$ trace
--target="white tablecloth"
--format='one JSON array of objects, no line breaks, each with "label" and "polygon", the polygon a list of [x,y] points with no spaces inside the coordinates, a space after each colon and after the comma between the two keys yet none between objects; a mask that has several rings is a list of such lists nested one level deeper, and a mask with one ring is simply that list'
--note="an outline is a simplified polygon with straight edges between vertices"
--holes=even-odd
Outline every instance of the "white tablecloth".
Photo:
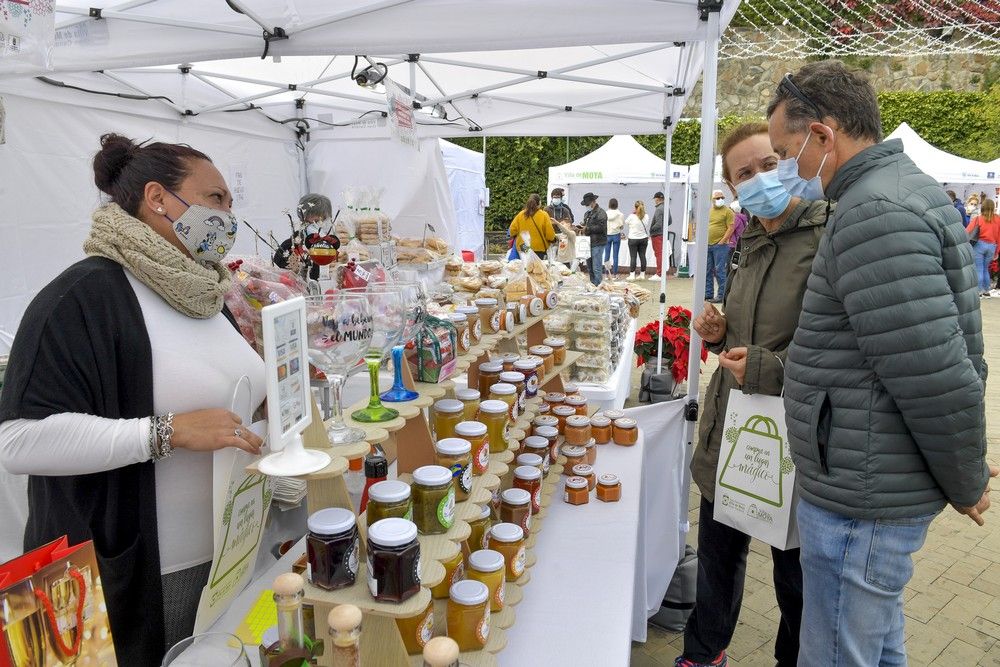
[{"label": "white tablecloth", "polygon": [[637,327],[637,320],[632,318],[624,337],[623,350],[617,366],[608,382],[603,384],[587,383],[577,383],[581,393],[587,397],[590,404],[601,410],[616,409],[621,409],[624,405],[631,392],[631,373],[634,367],[634,360],[633,343]]}]

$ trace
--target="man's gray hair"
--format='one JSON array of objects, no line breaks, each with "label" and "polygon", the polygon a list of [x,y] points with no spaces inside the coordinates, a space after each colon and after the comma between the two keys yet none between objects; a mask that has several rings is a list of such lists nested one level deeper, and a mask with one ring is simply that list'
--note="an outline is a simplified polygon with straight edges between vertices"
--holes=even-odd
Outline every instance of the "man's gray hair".
[{"label": "man's gray hair", "polygon": [[853,138],[881,142],[883,137],[877,97],[870,83],[861,75],[846,68],[843,63],[835,60],[827,60],[808,64],[791,77],[793,84],[816,108],[799,98],[785,85],[779,85],[767,108],[767,118],[771,117],[779,105],[783,104],[788,131],[795,132],[803,130],[811,122],[823,120],[817,117],[817,108],[822,115],[836,120],[844,133]]}]

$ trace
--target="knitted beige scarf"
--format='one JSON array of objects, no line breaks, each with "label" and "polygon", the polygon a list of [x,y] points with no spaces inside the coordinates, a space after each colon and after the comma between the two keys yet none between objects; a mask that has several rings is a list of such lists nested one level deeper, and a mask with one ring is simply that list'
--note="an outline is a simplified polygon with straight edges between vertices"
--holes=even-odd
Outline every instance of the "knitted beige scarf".
[{"label": "knitted beige scarf", "polygon": [[220,314],[224,304],[224,296],[230,285],[230,271],[222,265],[206,267],[194,261],[166,240],[145,223],[129,215],[116,203],[96,209],[92,217],[93,225],[83,247],[87,256],[101,256],[119,263],[143,283],[155,291],[177,310],[190,317],[204,319]]}]

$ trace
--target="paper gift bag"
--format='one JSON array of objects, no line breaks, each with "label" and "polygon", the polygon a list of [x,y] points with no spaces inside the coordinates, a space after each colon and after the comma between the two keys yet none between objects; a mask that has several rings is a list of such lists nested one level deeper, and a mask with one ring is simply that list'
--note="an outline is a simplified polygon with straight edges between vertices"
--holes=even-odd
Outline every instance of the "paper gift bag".
[{"label": "paper gift bag", "polygon": [[0,566],[0,667],[57,667],[84,663],[97,666],[114,667],[117,663],[93,545],[90,541],[70,547],[67,538],[63,537]]},{"label": "paper gift bag", "polygon": [[795,489],[795,469],[790,455],[782,397],[743,394],[741,390],[733,389],[730,393],[716,476],[714,515],[716,521],[728,525],[779,549],[797,548],[799,544],[794,508],[797,497]]}]

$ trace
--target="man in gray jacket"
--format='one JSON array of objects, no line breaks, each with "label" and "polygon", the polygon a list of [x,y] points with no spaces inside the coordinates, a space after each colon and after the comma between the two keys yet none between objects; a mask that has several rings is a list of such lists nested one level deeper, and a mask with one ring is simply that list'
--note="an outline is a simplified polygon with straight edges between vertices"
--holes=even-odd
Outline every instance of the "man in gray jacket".
[{"label": "man in gray jacket", "polygon": [[834,61],[822,61],[784,77],[768,108],[771,142],[779,157],[778,176],[792,195],[838,201],[813,263],[797,331],[787,354],[784,395],[790,447],[797,471],[804,608],[801,626],[799,666],[905,665],[902,593],[913,572],[912,556],[923,544],[930,523],[947,503],[982,525],[982,514],[989,506],[988,481],[1000,471],[986,464],[984,396],[986,378],[981,319],[970,247],[960,217],[942,188],[903,154],[900,140],[881,142],[881,124],[875,93],[867,82]]}]

